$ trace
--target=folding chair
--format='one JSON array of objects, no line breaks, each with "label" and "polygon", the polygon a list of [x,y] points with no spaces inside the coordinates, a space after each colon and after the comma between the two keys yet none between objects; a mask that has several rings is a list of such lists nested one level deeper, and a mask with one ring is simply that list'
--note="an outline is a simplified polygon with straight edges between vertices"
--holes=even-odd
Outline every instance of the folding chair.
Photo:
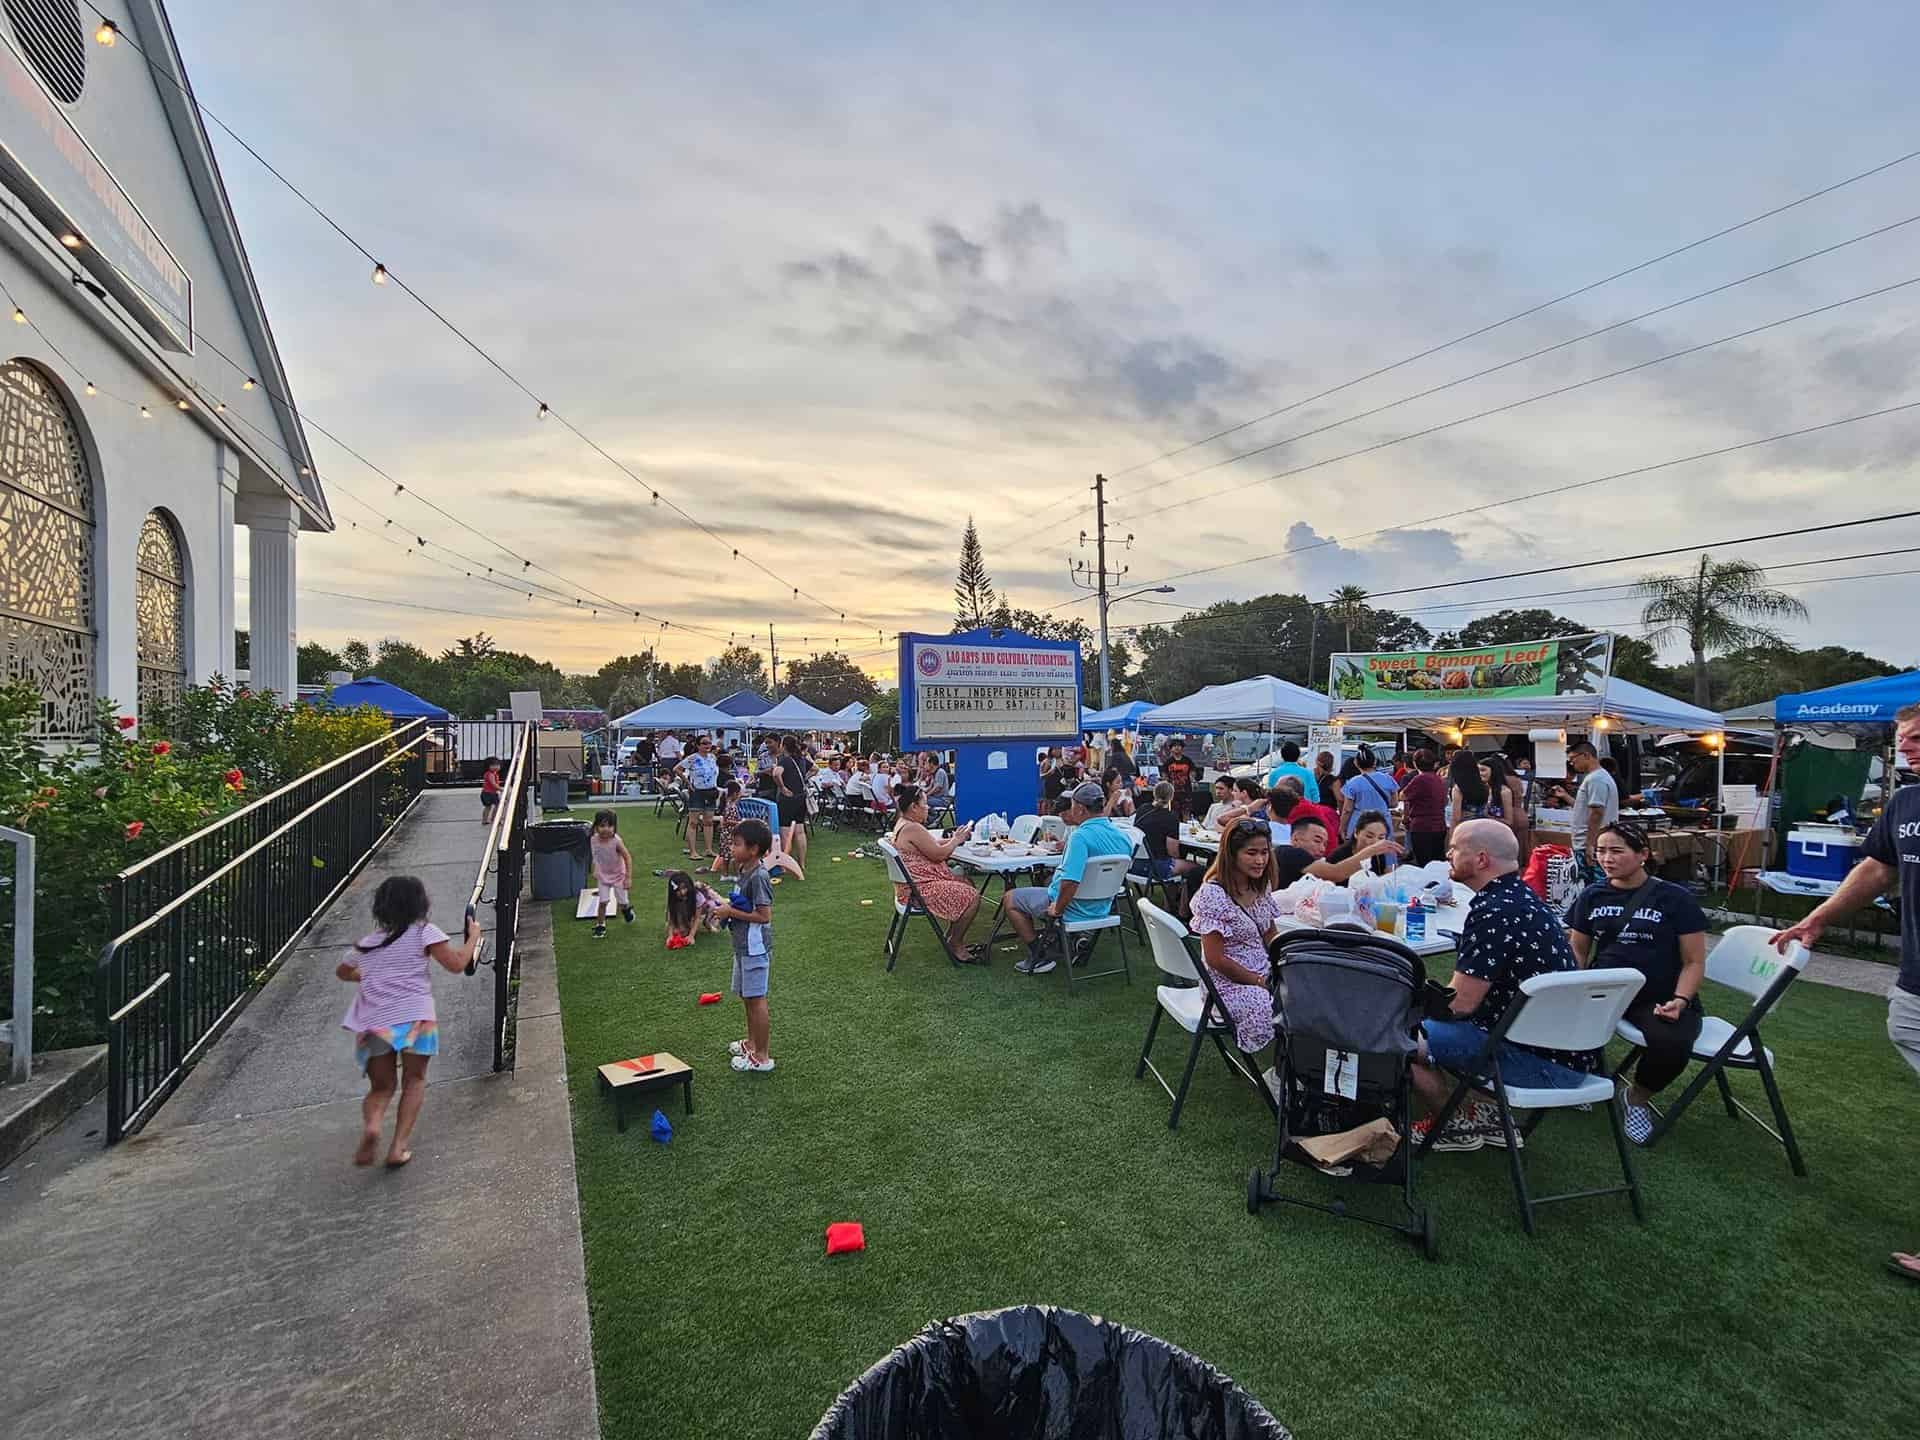
[{"label": "folding chair", "polygon": [[1009,837],[1014,844],[1031,844],[1040,830],[1040,819],[1038,815],[1027,814],[1016,817],[1010,824]]},{"label": "folding chair", "polygon": [[1075,895],[1075,903],[1109,901],[1108,911],[1097,918],[1075,919],[1064,916],[1053,924],[1060,938],[1060,966],[1066,971],[1069,994],[1074,988],[1073,950],[1080,935],[1091,935],[1095,947],[1102,932],[1114,929],[1121,949],[1121,968],[1087,973],[1081,977],[1084,981],[1122,973],[1131,984],[1123,918],[1112,912],[1111,903],[1124,891],[1126,875],[1131,865],[1131,856],[1103,855],[1089,860]]},{"label": "folding chair", "polygon": [[[1719,1016],[1705,1015],[1691,1054],[1704,1065],[1669,1109],[1659,1118],[1646,1144],[1651,1148],[1670,1130],[1711,1079],[1716,1083],[1730,1118],[1743,1113],[1784,1148],[1794,1175],[1803,1177],[1808,1173],[1795,1139],[1774,1074],[1772,1052],[1763,1044],[1757,1028],[1803,971],[1811,955],[1807,948],[1796,941],[1784,956],[1773,948],[1771,926],[1751,925],[1729,928],[1707,956],[1706,974],[1709,979],[1750,996],[1755,1001],[1737,1027]],[[1778,1130],[1733,1097],[1725,1073],[1728,1068],[1758,1072]],[[1633,1047],[1615,1075],[1629,1068],[1644,1050],[1645,1038],[1639,1027],[1623,1019],[1616,1025],[1616,1033]]]},{"label": "folding chair", "polygon": [[[1157,889],[1160,897],[1159,908],[1170,913],[1177,908],[1168,881],[1161,879],[1152,869],[1145,876],[1130,870],[1126,882],[1135,917],[1136,932],[1144,942],[1150,940],[1141,907]],[[1135,835],[1133,857],[1136,861],[1152,859],[1147,852],[1145,836]]]},{"label": "folding chair", "polygon": [[887,958],[886,971],[892,972],[911,918],[916,915],[924,916],[939,940],[943,951],[957,968],[958,962],[953,960],[946,931],[924,903],[910,875],[902,863],[897,849],[889,840],[881,839],[877,843],[884,857],[889,880],[896,886],[904,885],[908,892],[908,901],[900,902],[897,890],[893,892],[894,914],[883,948]]},{"label": "folding chair", "polygon": [[[1616,1076],[1599,1073],[1570,1088],[1509,1086],[1500,1075],[1499,1047],[1503,1041],[1562,1051],[1598,1050],[1605,1045],[1646,978],[1637,969],[1623,968],[1548,973],[1528,978],[1491,1033],[1486,1046],[1433,1121],[1416,1157],[1423,1160],[1471,1090],[1491,1092],[1498,1108],[1523,1227],[1528,1236],[1534,1233],[1534,1209],[1552,1201],[1628,1193],[1636,1220],[1645,1221],[1640,1185],[1633,1171],[1621,1108],[1623,1086]],[[1528,1190],[1521,1141],[1512,1113],[1515,1107],[1532,1111],[1524,1133],[1530,1134],[1547,1110],[1603,1104],[1614,1136],[1625,1184],[1535,1197]]]},{"label": "folding chair", "polygon": [[1068,829],[1063,818],[1056,815],[1038,817],[1038,836],[1064,845],[1068,837]]},{"label": "folding chair", "polygon": [[[1218,992],[1210,970],[1191,953],[1189,932],[1182,923],[1149,900],[1138,900],[1136,909],[1144,916],[1150,949],[1160,971],[1186,985],[1157,985],[1154,1010],[1136,1069],[1136,1080],[1149,1071],[1173,1101],[1167,1128],[1176,1128],[1205,1038],[1211,1038],[1226,1064],[1258,1092],[1271,1110],[1276,1106],[1274,1095],[1259,1076],[1257,1063],[1237,1049],[1229,1051],[1226,1041],[1235,1036],[1235,1025]],[[1177,1093],[1149,1059],[1162,1015],[1169,1016],[1193,1037]]]}]

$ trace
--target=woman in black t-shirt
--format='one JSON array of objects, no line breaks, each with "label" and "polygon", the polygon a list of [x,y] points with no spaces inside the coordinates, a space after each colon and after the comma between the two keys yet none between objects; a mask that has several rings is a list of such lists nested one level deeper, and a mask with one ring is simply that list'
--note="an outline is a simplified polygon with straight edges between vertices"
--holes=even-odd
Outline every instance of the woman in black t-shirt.
[{"label": "woman in black t-shirt", "polygon": [[804,869],[807,847],[807,792],[806,769],[801,760],[801,746],[796,734],[782,735],[773,768],[775,780],[776,801],[782,832],[782,847]]},{"label": "woman in black t-shirt", "polygon": [[1647,1144],[1656,1120],[1649,1101],[1684,1071],[1701,1028],[1702,1012],[1697,996],[1706,971],[1706,919],[1697,901],[1687,888],[1648,874],[1646,867],[1650,846],[1640,827],[1622,821],[1598,831],[1593,856],[1608,878],[1583,890],[1568,913],[1569,938],[1576,959],[1584,968],[1624,966],[1638,969],[1648,978],[1623,1018],[1640,1030],[1645,1042],[1624,1102],[1626,1134],[1637,1144]]},{"label": "woman in black t-shirt", "polygon": [[1151,875],[1164,884],[1182,919],[1186,918],[1189,902],[1190,877],[1202,870],[1200,864],[1181,857],[1179,841],[1180,820],[1173,810],[1174,787],[1170,782],[1162,781],[1154,786],[1150,807],[1136,817],[1136,827],[1140,832],[1145,856],[1135,858],[1132,868],[1135,874]]}]

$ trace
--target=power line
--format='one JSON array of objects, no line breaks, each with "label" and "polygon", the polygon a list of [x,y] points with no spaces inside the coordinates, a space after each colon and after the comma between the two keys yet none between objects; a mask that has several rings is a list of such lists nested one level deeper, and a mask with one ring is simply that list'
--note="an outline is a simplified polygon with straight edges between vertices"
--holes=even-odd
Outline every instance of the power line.
[{"label": "power line", "polygon": [[[159,79],[174,88],[201,117],[217,126],[363,258],[373,263],[375,283],[397,287],[538,407],[537,418],[552,419],[651,495],[655,504],[662,503],[716,543],[730,548],[733,559],[743,561],[768,577],[789,588],[794,599],[803,599],[845,620],[849,613],[791,582],[725,537],[666,495],[553,408],[515,374],[382,261],[230,126],[201,104],[191,87],[175,77],[170,68],[155,61],[116,24],[114,31]],[[87,5],[105,23],[113,19],[90,0]]]},{"label": "power line", "polygon": [[1916,149],[1667,251],[1411,355],[1149,459],[1109,472],[1115,479],[1350,388],[1486,334],[1776,216],[1920,157],[1920,149]]},{"label": "power line", "polygon": [[1919,284],[1920,274],[1907,279],[1725,335],[1594,376],[1498,405],[1464,416],[1255,479],[1190,496],[1140,513],[1127,522],[1135,524],[1158,514],[1270,482],[1285,479],[1488,418],[1743,339]]},{"label": "power line", "polygon": [[1920,215],[1914,215],[1678,299],[1524,354],[1272,442],[1181,472],[1165,481],[1151,482],[1114,498],[1122,501],[1162,483],[1172,483],[1289,445],[1528,362],[1752,282],[1919,222]]},{"label": "power line", "polygon": [[[1918,400],[1640,466],[1613,472],[1593,478],[1532,491],[1437,515],[1337,537],[1326,537],[1309,544],[1161,576],[1155,583],[1213,573],[1251,564],[1475,514],[1539,498],[1568,493],[1606,483],[1652,473],[1874,419],[1920,409]],[[1051,606],[1047,610],[1066,608],[1081,602],[1071,599]]]}]

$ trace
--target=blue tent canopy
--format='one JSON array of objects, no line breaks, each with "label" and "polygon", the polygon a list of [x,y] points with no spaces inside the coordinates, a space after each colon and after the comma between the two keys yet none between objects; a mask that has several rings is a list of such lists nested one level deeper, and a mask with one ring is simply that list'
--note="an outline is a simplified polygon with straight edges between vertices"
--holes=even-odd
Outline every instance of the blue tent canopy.
[{"label": "blue tent canopy", "polygon": [[1850,682],[1813,691],[1782,695],[1772,703],[1776,724],[1817,725],[1885,725],[1893,723],[1896,712],[1907,705],[1920,703],[1920,670]]},{"label": "blue tent canopy", "polygon": [[735,727],[735,717],[719,709],[682,696],[669,696],[621,716],[611,723],[618,729],[678,730],[683,729],[718,731]]},{"label": "blue tent canopy", "polygon": [[735,717],[751,717],[763,714],[772,708],[772,702],[753,691],[742,689],[716,702],[713,707]]},{"label": "blue tent canopy", "polygon": [[1083,731],[1125,729],[1135,728],[1141,716],[1155,707],[1151,701],[1135,701],[1100,710],[1083,709],[1081,715],[1081,727]]},{"label": "blue tent canopy", "polygon": [[446,721],[452,718],[447,710],[424,700],[397,686],[373,676],[368,676],[333,688],[321,696],[321,703],[343,708],[369,706],[397,718],[426,718]]}]

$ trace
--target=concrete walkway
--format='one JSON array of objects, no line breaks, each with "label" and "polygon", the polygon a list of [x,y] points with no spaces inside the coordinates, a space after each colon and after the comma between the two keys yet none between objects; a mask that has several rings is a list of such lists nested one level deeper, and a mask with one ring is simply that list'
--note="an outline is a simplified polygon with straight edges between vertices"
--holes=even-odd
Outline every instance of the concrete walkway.
[{"label": "concrete walkway", "polygon": [[456,933],[484,837],[473,792],[430,793],[144,1131],[111,1151],[100,1146],[104,1102],[97,1100],[0,1174],[0,1274],[9,1303],[0,1342],[0,1411],[7,1433],[42,1437],[441,1437],[492,1436],[592,1440],[598,1428],[564,1060],[547,906],[523,906],[517,1071],[491,1074],[492,974],[434,976],[442,1043],[407,1169],[352,1167],[362,1087],[340,1019],[350,995],[332,973],[346,943],[368,930],[371,891],[390,873],[418,873],[433,893],[435,922]]}]

